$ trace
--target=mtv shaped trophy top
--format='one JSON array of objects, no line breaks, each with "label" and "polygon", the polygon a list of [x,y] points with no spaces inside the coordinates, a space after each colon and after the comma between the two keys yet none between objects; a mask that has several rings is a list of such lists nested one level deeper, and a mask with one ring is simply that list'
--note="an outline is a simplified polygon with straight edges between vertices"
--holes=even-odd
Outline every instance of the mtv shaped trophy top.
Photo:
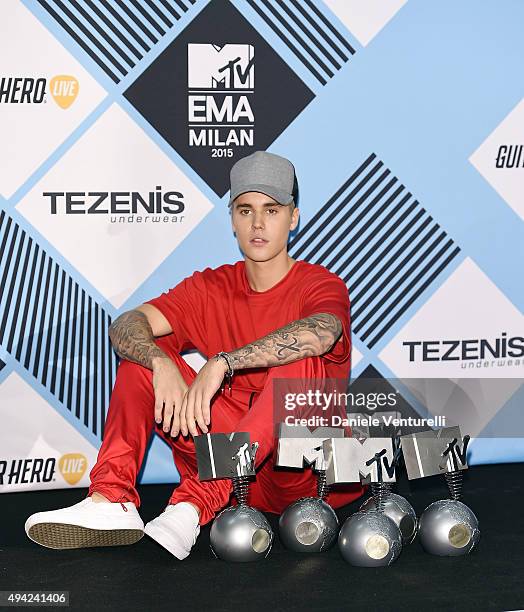
[{"label": "mtv shaped trophy top", "polygon": [[384,483],[395,482],[395,466],[398,459],[398,453],[394,452],[392,438],[368,438],[361,441],[356,438],[332,438],[323,442],[324,455],[327,465],[326,473],[328,485],[340,483],[353,483],[360,482],[364,484],[373,483]]},{"label": "mtv shaped trophy top", "polygon": [[460,471],[468,468],[466,454],[470,436],[466,436],[462,439],[459,427],[450,427],[407,435],[401,437],[401,444],[407,472],[409,479],[414,479]]},{"label": "mtv shaped trophy top", "polygon": [[325,470],[326,466],[324,458],[323,446],[323,442],[331,438],[342,438],[344,435],[344,430],[340,428],[330,427],[319,427],[313,433],[305,426],[292,426],[281,423],[279,427],[279,438],[276,464],[281,467],[302,468],[307,464],[312,466],[315,471]]},{"label": "mtv shaped trophy top", "polygon": [[258,443],[250,444],[249,432],[234,432],[229,434],[222,433],[201,435],[194,438],[196,450],[199,479],[203,481],[225,478],[233,479],[255,475],[255,457],[258,447]]},{"label": "mtv shaped trophy top", "polygon": [[318,498],[324,499],[328,495],[329,489],[326,479],[327,463],[324,456],[323,442],[331,438],[340,438],[344,436],[344,430],[336,427],[319,427],[313,433],[305,426],[291,426],[280,422],[278,447],[276,464],[280,467],[303,468],[306,464],[311,466],[318,476],[317,489]]}]

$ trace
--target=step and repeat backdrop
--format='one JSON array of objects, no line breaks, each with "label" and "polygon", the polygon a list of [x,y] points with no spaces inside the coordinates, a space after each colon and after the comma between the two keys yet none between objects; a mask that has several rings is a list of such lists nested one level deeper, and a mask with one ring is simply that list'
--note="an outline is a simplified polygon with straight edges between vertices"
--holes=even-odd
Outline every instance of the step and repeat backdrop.
[{"label": "step and repeat backdrop", "polygon": [[[118,362],[108,340],[108,327],[117,315],[167,290],[194,271],[240,260],[227,209],[229,171],[233,162],[257,149],[287,156],[295,165],[300,186],[301,221],[290,242],[291,256],[326,266],[346,281],[352,303],[352,380],[464,379],[474,386],[501,380],[506,384],[491,385],[472,429],[471,463],[524,461],[523,365],[524,157],[523,2],[516,0],[2,0],[0,12],[0,492],[87,486],[100,444]],[[141,482],[176,482],[177,474],[169,447],[154,436],[141,475]],[[198,370],[205,357],[190,353],[186,359]]]}]

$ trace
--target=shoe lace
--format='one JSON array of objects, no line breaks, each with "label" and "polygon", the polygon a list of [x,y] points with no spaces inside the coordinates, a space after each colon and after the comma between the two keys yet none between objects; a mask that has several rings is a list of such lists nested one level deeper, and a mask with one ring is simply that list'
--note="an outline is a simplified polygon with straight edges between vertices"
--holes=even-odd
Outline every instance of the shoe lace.
[{"label": "shoe lace", "polygon": [[124,504],[122,500],[125,496],[123,493],[117,501],[117,503],[120,503],[122,507],[125,512],[128,512],[128,510]]}]

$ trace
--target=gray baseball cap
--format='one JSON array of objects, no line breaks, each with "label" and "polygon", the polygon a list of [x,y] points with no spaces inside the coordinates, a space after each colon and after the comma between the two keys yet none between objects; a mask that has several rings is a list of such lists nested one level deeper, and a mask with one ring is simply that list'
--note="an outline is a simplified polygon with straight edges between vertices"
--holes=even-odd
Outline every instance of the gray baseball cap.
[{"label": "gray baseball cap", "polygon": [[290,205],[293,201],[293,189],[295,177],[294,167],[290,161],[281,156],[264,151],[256,151],[256,152],[237,161],[231,169],[230,176],[231,187],[229,207],[240,194],[252,191],[266,194],[282,205]]}]

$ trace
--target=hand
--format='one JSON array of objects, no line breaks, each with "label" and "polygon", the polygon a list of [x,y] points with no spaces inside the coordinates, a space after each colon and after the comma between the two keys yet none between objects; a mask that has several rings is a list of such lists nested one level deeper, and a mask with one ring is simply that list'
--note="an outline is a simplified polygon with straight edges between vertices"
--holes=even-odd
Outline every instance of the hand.
[{"label": "hand", "polygon": [[208,432],[208,426],[210,423],[210,406],[211,400],[220,387],[228,369],[224,359],[218,359],[212,358],[201,368],[187,392],[183,400],[180,416],[180,430],[184,436],[188,435],[188,431],[192,436],[198,435],[197,425],[204,434]]},{"label": "hand", "polygon": [[189,387],[184,380],[178,368],[170,358],[166,356],[165,358],[156,358],[153,362],[153,385],[155,397],[155,420],[157,424],[161,424],[163,419],[163,431],[168,432],[171,427],[171,422],[173,418],[173,426],[178,432],[179,417],[182,406],[183,399]]}]

